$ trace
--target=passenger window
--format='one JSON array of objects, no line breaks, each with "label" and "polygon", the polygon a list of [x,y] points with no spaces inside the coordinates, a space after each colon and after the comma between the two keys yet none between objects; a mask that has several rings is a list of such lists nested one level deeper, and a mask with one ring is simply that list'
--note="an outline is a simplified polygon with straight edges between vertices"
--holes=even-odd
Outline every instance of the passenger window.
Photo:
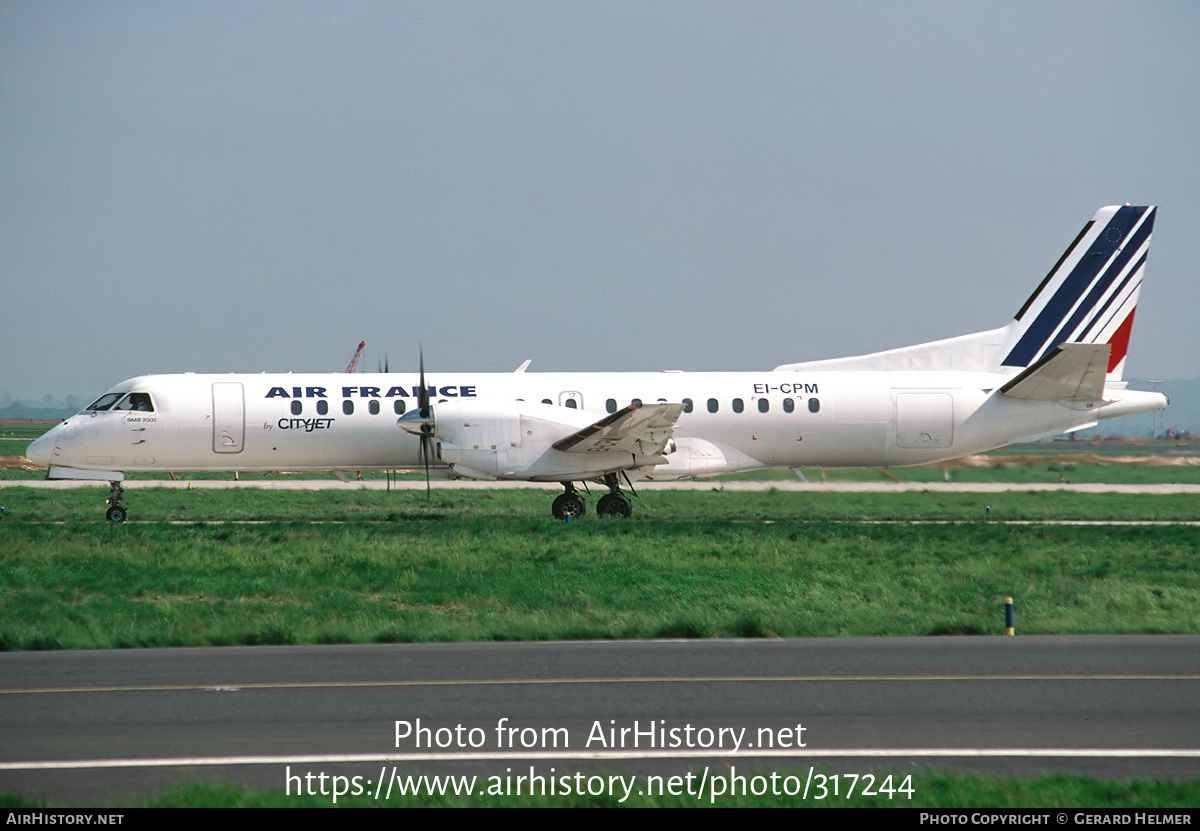
[{"label": "passenger window", "polygon": [[567,408],[576,409],[578,408],[577,402],[573,399],[567,399],[564,403]]},{"label": "passenger window", "polygon": [[820,403],[819,399],[815,398],[808,398],[808,409],[811,413],[815,413],[819,412],[820,408]]},{"label": "passenger window", "polygon": [[376,399],[371,399],[368,404],[369,413],[372,415],[378,415],[380,411],[380,404]]},{"label": "passenger window", "polygon": [[394,413],[398,415],[404,414],[406,410],[406,405],[404,399],[396,399],[394,402]]},{"label": "passenger window", "polygon": [[767,413],[769,410],[769,400],[765,398],[759,398],[757,403],[758,409],[760,413]]},{"label": "passenger window", "polygon": [[638,398],[634,398],[630,401],[632,405],[640,407],[643,404],[642,399]]},{"label": "passenger window", "polygon": [[708,412],[713,413],[717,413],[719,409],[719,404],[716,398],[710,398],[707,402],[707,406]]},{"label": "passenger window", "polygon": [[739,413],[743,412],[744,408],[744,401],[740,398],[734,398],[732,404],[732,408],[735,413]]},{"label": "passenger window", "polygon": [[549,404],[548,405],[553,403],[551,399],[547,398],[543,398],[545,399],[542,399],[541,403],[545,404]]},{"label": "passenger window", "polygon": [[683,413],[692,413],[694,408],[692,399],[688,398],[684,398],[682,402],[684,406]]},{"label": "passenger window", "polygon": [[795,408],[795,403],[794,399],[790,398],[785,398],[783,401],[783,409],[786,413],[790,413],[794,412]]},{"label": "passenger window", "polygon": [[617,408],[616,400],[612,398],[608,398],[606,401],[606,411],[611,414],[616,412]]},{"label": "passenger window", "polygon": [[354,412],[354,403],[351,399],[347,399],[343,401],[342,407],[344,415],[352,415]]},{"label": "passenger window", "polygon": [[300,415],[302,412],[302,402],[299,400],[291,400],[291,411],[292,415]]},{"label": "passenger window", "polygon": [[318,415],[323,416],[327,414],[328,410],[328,402],[322,399],[317,401],[316,407]]}]

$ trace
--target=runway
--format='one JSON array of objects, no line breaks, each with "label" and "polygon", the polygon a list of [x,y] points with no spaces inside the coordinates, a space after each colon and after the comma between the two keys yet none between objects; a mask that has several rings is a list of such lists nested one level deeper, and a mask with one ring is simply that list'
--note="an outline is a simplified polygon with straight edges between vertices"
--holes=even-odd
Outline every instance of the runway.
[{"label": "runway", "polygon": [[1194,779],[1200,776],[1200,636],[1064,636],[387,645],[0,653],[0,788],[62,804],[103,805],[117,794],[152,793],[177,782],[228,780],[282,793],[287,775],[322,774],[373,779],[394,771],[405,774],[499,776],[535,770],[546,776],[602,771],[679,777],[695,771],[821,771],[851,775],[871,771],[911,774],[915,789],[929,768],[1028,773],[1055,771],[1101,776]]}]

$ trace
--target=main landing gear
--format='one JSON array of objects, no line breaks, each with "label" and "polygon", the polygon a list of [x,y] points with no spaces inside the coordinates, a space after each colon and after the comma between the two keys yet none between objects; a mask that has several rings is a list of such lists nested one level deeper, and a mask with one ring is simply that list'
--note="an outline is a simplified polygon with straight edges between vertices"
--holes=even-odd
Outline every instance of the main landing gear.
[{"label": "main landing gear", "polygon": [[586,505],[583,499],[576,490],[573,483],[562,483],[566,492],[556,497],[552,504],[552,514],[556,519],[565,520],[579,519],[586,514]]},{"label": "main landing gear", "polygon": [[[595,508],[597,515],[604,518],[629,518],[632,514],[632,503],[629,497],[620,490],[616,474],[610,473],[604,476],[604,482],[610,491],[597,501]],[[556,519],[565,520],[578,519],[586,515],[586,504],[572,483],[566,481],[563,485],[566,492],[556,497],[552,505],[552,514]]]},{"label": "main landing gear", "polygon": [[106,517],[108,521],[119,523],[124,522],[127,517],[127,512],[125,507],[120,503],[124,496],[123,486],[120,481],[110,481],[110,491],[105,503],[110,506],[106,512]]}]

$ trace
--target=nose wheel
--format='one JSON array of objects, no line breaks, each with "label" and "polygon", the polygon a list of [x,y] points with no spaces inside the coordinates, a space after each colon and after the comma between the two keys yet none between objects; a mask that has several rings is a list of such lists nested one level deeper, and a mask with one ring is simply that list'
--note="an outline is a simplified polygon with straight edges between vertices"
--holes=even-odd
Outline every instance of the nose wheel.
[{"label": "nose wheel", "polygon": [[125,521],[127,517],[127,509],[120,503],[124,495],[123,488],[120,481],[111,481],[109,494],[106,503],[110,506],[106,512],[106,517],[109,522],[120,523]]}]

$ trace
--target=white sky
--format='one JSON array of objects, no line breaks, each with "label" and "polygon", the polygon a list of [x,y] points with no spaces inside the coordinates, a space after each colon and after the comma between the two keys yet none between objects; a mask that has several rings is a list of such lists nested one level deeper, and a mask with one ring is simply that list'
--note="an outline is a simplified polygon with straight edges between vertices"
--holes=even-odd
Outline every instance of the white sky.
[{"label": "white sky", "polygon": [[362,338],[368,342],[364,368],[415,369],[420,342],[430,370],[507,370],[532,357],[532,370],[761,369],[787,362],[862,353],[998,326],[1010,319],[1097,207],[1126,202],[1160,206],[1126,377],[1191,378],[1200,374],[1194,321],[1200,302],[1191,245],[1200,226],[1200,5],[1193,2],[828,3],[576,2],[122,2],[4,0],[0,15],[0,390],[20,398],[75,394],[90,399],[121,379],[150,372],[341,370]]}]

